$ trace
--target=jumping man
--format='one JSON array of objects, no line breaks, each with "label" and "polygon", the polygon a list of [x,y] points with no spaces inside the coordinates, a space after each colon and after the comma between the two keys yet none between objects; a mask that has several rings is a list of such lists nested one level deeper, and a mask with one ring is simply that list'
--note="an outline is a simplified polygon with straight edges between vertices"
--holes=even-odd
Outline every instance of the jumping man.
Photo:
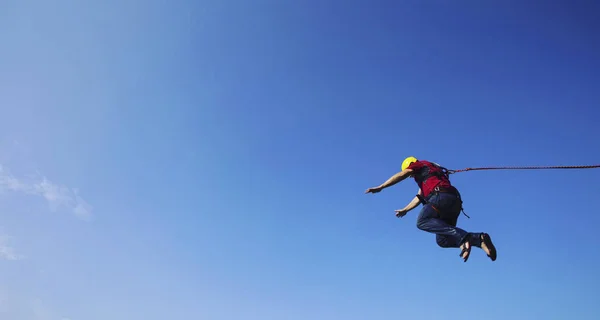
[{"label": "jumping man", "polygon": [[417,219],[417,227],[421,230],[436,234],[436,243],[443,248],[461,248],[460,255],[465,262],[468,260],[472,246],[478,247],[485,251],[492,261],[496,261],[496,250],[489,235],[485,233],[471,233],[456,227],[457,221],[462,209],[462,201],[459,191],[450,183],[448,175],[444,168],[435,163],[423,160],[418,160],[413,157],[407,157],[402,164],[402,170],[379,186],[367,189],[365,193],[377,193],[386,188],[396,184],[409,177],[413,177],[419,187],[418,195],[403,209],[395,210],[397,217],[403,217],[422,202],[423,206]]}]

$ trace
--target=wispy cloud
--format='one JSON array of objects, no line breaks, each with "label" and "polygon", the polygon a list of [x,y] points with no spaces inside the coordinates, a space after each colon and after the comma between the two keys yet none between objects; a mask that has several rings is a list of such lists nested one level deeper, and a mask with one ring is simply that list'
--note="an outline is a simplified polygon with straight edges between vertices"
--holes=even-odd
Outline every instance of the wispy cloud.
[{"label": "wispy cloud", "polygon": [[52,211],[56,211],[60,207],[66,208],[79,218],[85,220],[89,220],[92,216],[93,208],[78,194],[78,190],[66,187],[52,182],[45,177],[36,174],[35,176],[26,178],[18,178],[12,175],[7,169],[0,165],[0,190],[6,190],[16,192],[20,192],[32,195],[41,196],[46,199]]},{"label": "wispy cloud", "polygon": [[33,315],[33,320],[52,320],[57,318],[53,315],[53,313],[51,309],[40,299],[34,299],[31,304],[31,307]]},{"label": "wispy cloud", "polygon": [[0,235],[0,259],[11,260],[20,260],[24,257],[21,255],[16,253],[16,251],[10,244],[11,237],[10,237],[6,235]]}]

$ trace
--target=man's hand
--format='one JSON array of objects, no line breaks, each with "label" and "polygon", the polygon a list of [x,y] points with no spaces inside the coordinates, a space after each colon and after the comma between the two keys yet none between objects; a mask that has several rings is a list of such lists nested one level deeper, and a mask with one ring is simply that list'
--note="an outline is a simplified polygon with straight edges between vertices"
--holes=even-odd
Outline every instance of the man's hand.
[{"label": "man's hand", "polygon": [[[405,208],[401,209],[395,210],[396,214],[396,217],[400,218],[405,216],[408,212],[412,210],[420,204],[420,200],[418,196],[415,196],[412,200]],[[419,188],[418,195],[422,195],[422,190],[420,189]]]},{"label": "man's hand", "polygon": [[365,193],[367,194],[370,193],[376,193],[380,192],[383,188],[380,186],[376,187],[374,187],[367,189]]},{"label": "man's hand", "polygon": [[405,207],[404,209],[401,209],[395,210],[396,214],[395,213],[396,217],[400,218],[404,216],[408,213],[409,209],[408,211]]}]

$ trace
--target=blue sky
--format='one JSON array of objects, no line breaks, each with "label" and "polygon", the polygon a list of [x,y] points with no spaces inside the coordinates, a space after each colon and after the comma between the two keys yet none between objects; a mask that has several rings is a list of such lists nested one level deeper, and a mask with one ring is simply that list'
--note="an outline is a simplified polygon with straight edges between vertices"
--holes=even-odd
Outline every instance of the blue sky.
[{"label": "blue sky", "polygon": [[600,316],[594,296],[600,284],[596,197],[600,170],[466,172],[453,176],[453,183],[461,190],[470,219],[459,218],[463,229],[490,232],[500,252],[493,263],[477,249],[465,265],[455,250],[438,248],[434,236],[416,229],[417,209],[400,220],[393,211],[405,206],[417,192],[411,180],[376,195],[364,195],[365,189],[378,185],[399,169],[403,157],[412,155],[454,168],[505,165],[571,165],[600,163],[598,118],[600,47],[596,38],[598,5],[590,1],[535,4],[511,1],[449,3],[444,1],[166,1],[112,0],[92,2],[9,0],[0,4],[0,109],[0,187],[0,315],[12,320],[181,319],[439,319],[470,317],[492,319],[595,319]]}]

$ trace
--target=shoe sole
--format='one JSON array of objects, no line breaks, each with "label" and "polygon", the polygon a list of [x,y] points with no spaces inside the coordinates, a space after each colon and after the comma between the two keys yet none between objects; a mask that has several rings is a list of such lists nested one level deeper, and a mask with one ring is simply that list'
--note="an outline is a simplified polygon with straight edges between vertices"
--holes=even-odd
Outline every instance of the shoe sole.
[{"label": "shoe sole", "polygon": [[492,261],[495,261],[497,258],[497,251],[489,235],[490,234],[484,233],[482,243],[484,243],[487,247],[489,249],[490,253],[488,256]]}]

